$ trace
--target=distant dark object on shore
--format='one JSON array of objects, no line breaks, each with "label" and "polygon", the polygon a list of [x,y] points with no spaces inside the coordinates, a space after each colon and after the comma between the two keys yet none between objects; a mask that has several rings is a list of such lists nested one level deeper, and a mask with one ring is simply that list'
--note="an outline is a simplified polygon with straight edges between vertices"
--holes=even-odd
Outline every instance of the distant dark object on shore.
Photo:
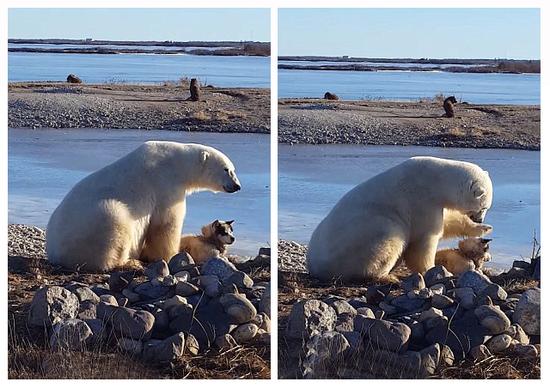
[{"label": "distant dark object on shore", "polygon": [[191,101],[199,101],[200,99],[200,86],[198,81],[196,78],[192,78],[190,84],[190,93],[191,95],[189,99]]},{"label": "distant dark object on shore", "polygon": [[324,95],[324,99],[331,100],[339,100],[339,97],[335,94],[330,92],[326,92]]},{"label": "distant dark object on shore", "polygon": [[445,116],[449,118],[455,117],[454,116],[454,108],[453,104],[457,103],[455,96],[450,96],[445,99],[443,103],[443,107],[445,111]]},{"label": "distant dark object on shore", "polygon": [[81,84],[82,82],[82,80],[77,76],[73,74],[69,74],[67,77],[67,81],[68,83]]}]

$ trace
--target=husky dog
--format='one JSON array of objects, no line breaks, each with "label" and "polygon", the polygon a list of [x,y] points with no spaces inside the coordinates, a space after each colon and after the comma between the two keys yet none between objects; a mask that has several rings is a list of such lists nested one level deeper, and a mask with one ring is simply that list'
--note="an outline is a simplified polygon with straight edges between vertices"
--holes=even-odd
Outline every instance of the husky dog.
[{"label": "husky dog", "polygon": [[436,254],[435,265],[442,265],[455,275],[458,275],[469,270],[481,270],[485,262],[489,261],[491,257],[490,253],[488,252],[491,239],[487,239],[478,237],[476,238],[469,238],[459,241],[459,245],[458,249],[446,249],[438,251]]},{"label": "husky dog", "polygon": [[225,257],[227,250],[226,246],[232,244],[235,240],[232,225],[235,220],[225,221],[216,220],[211,223],[206,225],[201,228],[202,235],[182,235],[180,242],[180,252],[184,251],[190,254],[196,263],[200,264],[210,258],[215,257]]}]

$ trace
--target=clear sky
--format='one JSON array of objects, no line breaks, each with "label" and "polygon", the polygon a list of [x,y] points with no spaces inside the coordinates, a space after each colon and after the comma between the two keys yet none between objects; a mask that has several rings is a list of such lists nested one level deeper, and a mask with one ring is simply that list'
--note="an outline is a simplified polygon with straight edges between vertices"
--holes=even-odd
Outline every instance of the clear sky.
[{"label": "clear sky", "polygon": [[238,41],[243,40],[270,41],[270,9],[66,9],[58,8],[56,9],[9,9],[8,32],[9,38],[63,38],[80,39],[87,38],[113,40],[172,40],[185,41],[202,40],[206,41],[219,40],[227,40]]},{"label": "clear sky", "polygon": [[279,14],[279,55],[316,55],[339,56],[343,55],[371,57],[492,58],[540,59],[540,14],[538,9],[280,9]]}]

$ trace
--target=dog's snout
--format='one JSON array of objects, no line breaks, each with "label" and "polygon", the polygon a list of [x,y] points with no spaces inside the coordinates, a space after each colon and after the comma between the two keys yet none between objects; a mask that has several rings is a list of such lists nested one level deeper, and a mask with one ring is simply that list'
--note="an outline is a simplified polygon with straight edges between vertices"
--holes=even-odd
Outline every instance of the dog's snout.
[{"label": "dog's snout", "polygon": [[239,191],[241,189],[241,185],[239,183],[235,183],[234,186],[234,191]]}]

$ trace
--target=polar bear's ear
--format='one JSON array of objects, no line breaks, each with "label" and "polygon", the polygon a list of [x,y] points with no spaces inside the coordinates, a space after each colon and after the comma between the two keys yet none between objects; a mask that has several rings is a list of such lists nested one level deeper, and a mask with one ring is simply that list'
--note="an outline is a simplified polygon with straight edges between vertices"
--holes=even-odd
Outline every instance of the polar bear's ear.
[{"label": "polar bear's ear", "polygon": [[209,157],[209,152],[204,150],[200,152],[200,160],[203,165],[207,160]]}]

